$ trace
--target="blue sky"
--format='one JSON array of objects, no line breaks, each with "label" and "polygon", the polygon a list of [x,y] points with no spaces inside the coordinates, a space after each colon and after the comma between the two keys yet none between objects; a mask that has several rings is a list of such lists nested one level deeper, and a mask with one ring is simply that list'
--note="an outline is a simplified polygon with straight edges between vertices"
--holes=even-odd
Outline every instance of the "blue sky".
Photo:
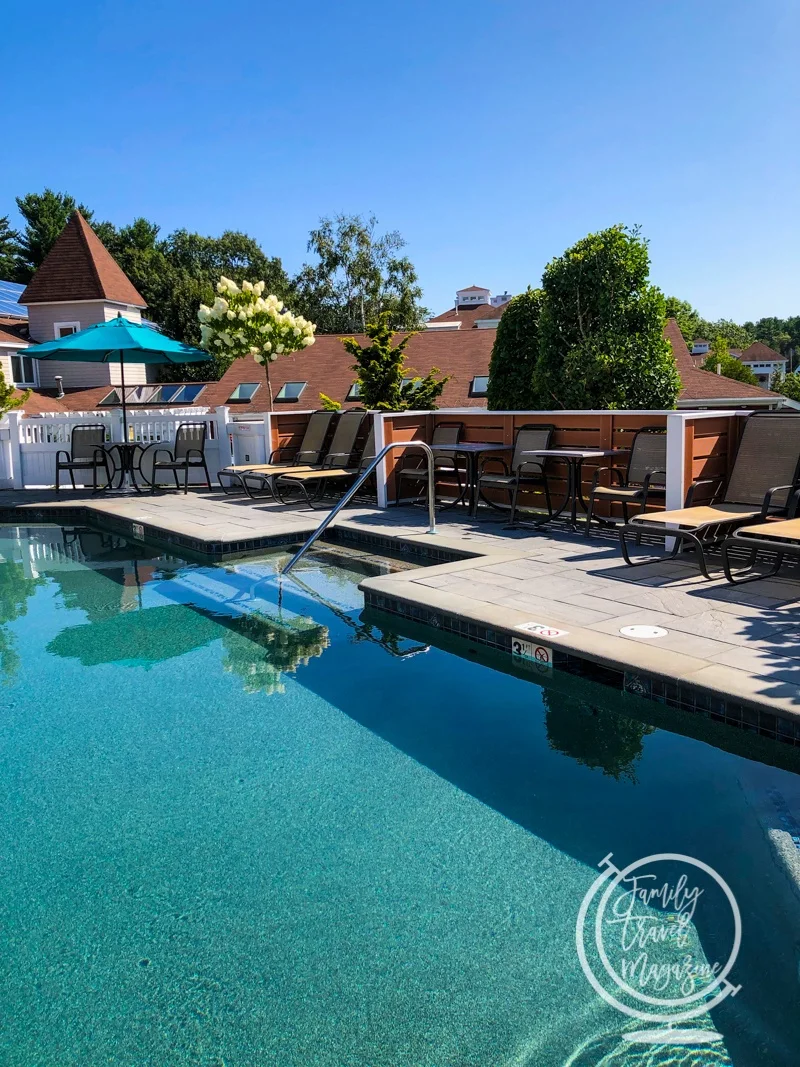
[{"label": "blue sky", "polygon": [[793,0],[505,0],[478,5],[440,0],[411,0],[214,4],[201,0],[42,1],[35,6],[15,4],[4,12],[4,81],[8,125],[0,174],[0,214],[14,211],[13,196],[48,186],[73,193],[103,218],[122,224],[141,214],[160,223],[164,232],[180,226],[206,233],[243,228],[294,272],[304,261],[307,233],[323,213],[375,212],[383,228],[401,230],[420,275],[427,306],[438,312],[450,306],[455,288],[473,283],[515,292],[539,281],[544,263],[585,233],[619,221],[640,224],[651,245],[653,279],[666,291],[690,299],[706,317],[754,318],[768,314],[800,314],[798,117],[800,4]]}]

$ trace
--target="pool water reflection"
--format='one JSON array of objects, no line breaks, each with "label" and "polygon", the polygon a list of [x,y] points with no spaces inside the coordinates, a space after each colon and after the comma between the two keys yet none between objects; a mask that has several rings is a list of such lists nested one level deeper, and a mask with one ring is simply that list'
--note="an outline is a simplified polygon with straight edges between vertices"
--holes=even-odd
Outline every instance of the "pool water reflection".
[{"label": "pool water reflection", "polygon": [[[0,843],[6,886],[0,900],[0,1061],[13,1067],[41,1063],[357,1067],[692,1063],[779,1064],[797,1063],[800,1044],[797,969],[800,922],[790,869],[775,849],[774,797],[798,799],[793,750],[781,751],[782,770],[677,733],[664,711],[572,678],[521,679],[503,671],[500,658],[483,650],[470,660],[427,645],[431,638],[364,615],[357,582],[375,567],[352,556],[312,555],[282,588],[275,575],[285,553],[221,567],[192,565],[90,530],[0,528],[0,791]],[[657,851],[695,855],[721,872],[740,901],[744,933],[736,977],[743,991],[710,1019],[724,1041],[692,1053],[629,1047],[620,1038],[629,1023],[594,994],[581,972],[573,938],[579,905],[608,852],[627,862]],[[709,959],[720,956],[725,924],[708,921],[696,931]]]}]

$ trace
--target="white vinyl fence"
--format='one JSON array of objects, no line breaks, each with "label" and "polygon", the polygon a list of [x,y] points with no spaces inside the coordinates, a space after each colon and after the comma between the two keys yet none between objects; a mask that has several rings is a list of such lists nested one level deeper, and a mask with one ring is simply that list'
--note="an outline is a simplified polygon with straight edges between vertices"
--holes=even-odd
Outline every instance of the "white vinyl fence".
[{"label": "white vinyl fence", "polygon": [[[0,422],[0,488],[51,488],[55,483],[56,452],[69,451],[72,431],[77,425],[106,425],[106,441],[124,441],[121,410],[107,412],[88,412],[25,417],[20,411],[9,412]],[[241,424],[229,422],[229,408],[221,407],[213,411],[199,412],[195,409],[148,411],[131,411],[128,415],[129,440],[146,446],[162,443],[165,448],[172,448],[178,425],[188,422],[207,424],[206,459],[212,480],[216,479],[217,471],[231,462],[234,445],[241,432]],[[259,440],[263,452],[263,435],[269,424],[260,420],[247,429],[251,449],[256,451]],[[142,462],[143,474],[150,478],[154,448],[149,448]],[[193,469],[189,483],[203,483],[203,473]],[[76,484],[79,477],[87,479],[85,485],[91,485],[91,473],[76,472]],[[62,471],[62,482],[69,484],[69,474]]]}]

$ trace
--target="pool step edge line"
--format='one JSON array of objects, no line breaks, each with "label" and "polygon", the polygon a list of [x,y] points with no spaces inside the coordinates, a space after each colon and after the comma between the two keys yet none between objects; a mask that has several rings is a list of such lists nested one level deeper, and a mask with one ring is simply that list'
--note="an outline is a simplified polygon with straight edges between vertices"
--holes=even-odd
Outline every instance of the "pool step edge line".
[{"label": "pool step edge line", "polygon": [[[800,701],[778,696],[763,697],[747,685],[752,680],[756,685],[762,682],[756,675],[675,652],[586,629],[554,618],[546,621],[569,632],[557,638],[535,638],[535,642],[553,650],[554,668],[570,669],[570,659],[604,668],[620,676],[620,689],[689,710],[699,711],[741,728],[758,727],[758,723],[744,722],[735,713],[727,714],[727,705],[743,705],[767,716],[766,735],[800,744]],[[360,583],[366,606],[464,636],[469,640],[511,653],[512,637],[530,639],[515,627],[529,620],[529,613],[511,607],[473,601],[458,594],[412,582],[407,573],[369,578]],[[660,694],[667,686],[681,689],[680,700],[661,699],[652,695],[654,683],[658,683]],[[783,736],[778,725],[770,721],[776,718],[782,719],[794,727]],[[694,694],[693,707],[687,708],[689,691]],[[502,643],[491,639],[491,634],[502,636]]]}]

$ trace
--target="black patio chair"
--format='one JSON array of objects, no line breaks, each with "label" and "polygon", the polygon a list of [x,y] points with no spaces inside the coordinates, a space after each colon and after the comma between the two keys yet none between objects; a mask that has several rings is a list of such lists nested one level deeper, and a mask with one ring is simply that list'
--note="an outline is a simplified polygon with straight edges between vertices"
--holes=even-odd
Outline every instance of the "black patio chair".
[{"label": "black patio chair", "polygon": [[[456,490],[454,498],[446,503],[445,507],[453,507],[464,500],[468,487],[467,472],[466,465],[462,456],[460,463],[456,448],[451,452],[439,452],[434,454],[434,471],[436,484],[449,485]],[[400,505],[403,485],[408,482],[417,482],[421,490],[416,499],[420,499],[422,492],[427,491],[428,471],[427,457],[411,451],[402,454],[398,465],[395,469],[395,504]],[[439,423],[434,430],[431,444],[435,446],[458,445],[463,431],[463,422],[452,423]]]},{"label": "black patio chair", "polygon": [[[487,456],[481,464],[477,477],[477,487],[479,498],[497,510],[505,510],[506,506],[500,505],[485,496],[485,490],[500,490],[508,493],[511,513],[509,522],[513,525],[518,507],[519,494],[521,490],[540,489],[544,494],[548,515],[552,515],[552,504],[543,462],[525,458],[526,452],[549,448],[555,426],[551,424],[525,424],[517,430],[510,467],[504,460],[494,456]],[[501,471],[493,471],[488,469],[492,464],[500,466]]]},{"label": "black patio chair", "polygon": [[94,492],[98,492],[97,475],[98,470],[103,470],[106,476],[106,487],[111,484],[112,476],[108,453],[104,447],[106,439],[107,427],[101,424],[84,424],[73,427],[71,434],[70,449],[56,451],[56,467],[55,492],[60,494],[60,472],[66,470],[69,474],[73,490],[77,488],[74,476],[75,471],[92,471],[92,487]]},{"label": "black patio chair", "polygon": [[[184,494],[188,493],[190,471],[195,468],[204,470],[208,490],[212,487],[205,456],[205,444],[208,426],[204,423],[182,423],[177,426],[173,448],[169,449],[162,444],[154,446],[152,471],[151,492],[154,493],[158,487],[158,475],[160,471],[172,471],[176,489],[181,489],[177,472],[182,471],[184,475]],[[165,454],[169,459],[159,459],[160,454]]]},{"label": "black patio chair", "polygon": [[[587,537],[591,536],[591,525],[596,500],[621,503],[624,523],[629,523],[629,505],[638,505],[640,513],[645,513],[648,501],[654,498],[664,498],[666,493],[666,432],[660,427],[645,427],[635,432],[626,467],[612,466],[600,467],[595,470],[588,501],[585,531]],[[607,471],[612,484],[608,487],[599,485],[600,474]],[[605,526],[617,526],[613,520],[596,519]]]}]

